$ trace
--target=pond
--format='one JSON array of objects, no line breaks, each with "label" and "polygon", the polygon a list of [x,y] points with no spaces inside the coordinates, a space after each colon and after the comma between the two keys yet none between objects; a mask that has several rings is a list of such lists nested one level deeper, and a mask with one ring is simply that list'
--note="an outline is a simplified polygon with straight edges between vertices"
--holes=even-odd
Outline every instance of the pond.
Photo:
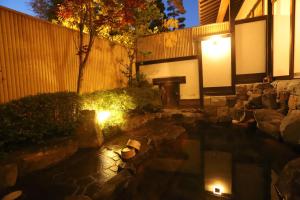
[{"label": "pond", "polygon": [[296,157],[297,153],[284,144],[266,136],[254,129],[237,128],[230,125],[220,125],[205,123],[190,124],[177,120],[157,121],[144,126],[145,132],[151,133],[150,129],[155,132],[172,123],[184,127],[187,131],[175,139],[161,142],[157,145],[150,146],[149,151],[139,162],[129,162],[127,172],[118,172],[118,165],[123,163],[116,152],[125,144],[130,135],[118,136],[99,150],[81,150],[70,158],[55,166],[26,176],[20,179],[15,189],[19,189],[23,191],[22,199],[30,200],[65,199],[73,195],[85,195],[93,199],[109,199],[132,200],[147,199],[151,200],[164,199],[222,199],[251,200],[278,200],[274,184],[279,173],[287,162]]}]

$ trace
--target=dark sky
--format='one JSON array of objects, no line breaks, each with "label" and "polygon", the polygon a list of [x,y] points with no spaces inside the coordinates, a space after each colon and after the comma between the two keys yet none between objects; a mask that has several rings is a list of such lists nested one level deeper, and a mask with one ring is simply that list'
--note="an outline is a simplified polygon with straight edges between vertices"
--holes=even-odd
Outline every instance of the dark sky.
[{"label": "dark sky", "polygon": [[[199,24],[198,19],[198,0],[182,0],[184,1],[184,5],[187,11],[186,15],[185,13],[186,21],[186,27],[189,27],[196,26]],[[0,0],[0,5],[6,7],[25,13],[30,15],[34,15],[34,14],[31,10],[30,6],[28,5],[28,1],[30,0]],[[165,0],[164,0],[165,2],[167,1]]]}]

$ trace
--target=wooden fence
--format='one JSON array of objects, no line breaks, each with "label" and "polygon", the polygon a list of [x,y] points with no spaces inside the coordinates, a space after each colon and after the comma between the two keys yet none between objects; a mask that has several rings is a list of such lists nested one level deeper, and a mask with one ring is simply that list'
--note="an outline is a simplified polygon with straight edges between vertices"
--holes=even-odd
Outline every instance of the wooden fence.
[{"label": "wooden fence", "polygon": [[[0,8],[0,104],[8,101],[29,95],[41,93],[64,91],[76,91],[76,85],[78,70],[78,56],[76,56],[76,41],[78,37],[78,32],[67,28],[52,24],[42,20],[1,7]],[[91,92],[97,90],[102,90],[116,88],[123,86],[124,82],[124,78],[121,72],[122,62],[127,62],[127,56],[126,51],[123,47],[113,44],[108,41],[97,38],[90,56],[84,76],[83,87],[83,92]]]}]

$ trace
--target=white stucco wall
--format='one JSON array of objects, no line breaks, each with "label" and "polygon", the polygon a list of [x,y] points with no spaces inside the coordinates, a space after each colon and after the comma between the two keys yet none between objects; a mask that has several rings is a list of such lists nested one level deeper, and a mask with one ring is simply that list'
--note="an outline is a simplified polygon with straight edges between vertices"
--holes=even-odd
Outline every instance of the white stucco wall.
[{"label": "white stucco wall", "polygon": [[251,22],[252,23],[239,24],[235,26],[236,36],[236,40],[235,38],[236,44],[236,72],[239,76],[241,74],[266,73],[266,20],[261,21]]},{"label": "white stucco wall", "polygon": [[186,78],[186,84],[180,84],[180,99],[198,99],[200,98],[199,91],[199,79],[198,64],[198,60],[194,59],[195,60],[190,60],[174,62],[163,63],[147,65],[141,65],[140,68],[140,72],[146,75],[147,80],[151,82],[153,78],[162,78],[176,76],[185,76]]},{"label": "white stucco wall", "polygon": [[231,38],[229,37],[224,38],[216,36],[208,40],[201,41],[202,56],[203,76],[203,85],[206,89],[206,87],[218,87],[231,86]]}]

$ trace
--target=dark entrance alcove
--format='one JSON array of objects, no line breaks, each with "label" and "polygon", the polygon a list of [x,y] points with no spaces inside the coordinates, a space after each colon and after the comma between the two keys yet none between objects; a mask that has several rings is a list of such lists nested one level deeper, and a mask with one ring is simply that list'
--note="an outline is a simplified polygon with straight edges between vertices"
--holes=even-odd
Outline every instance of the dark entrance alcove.
[{"label": "dark entrance alcove", "polygon": [[177,107],[179,106],[180,96],[180,84],[185,83],[186,83],[186,78],[182,76],[180,77],[173,77],[161,78],[157,78],[153,79],[153,85],[158,85],[160,89],[161,96],[162,102],[164,107]]}]

